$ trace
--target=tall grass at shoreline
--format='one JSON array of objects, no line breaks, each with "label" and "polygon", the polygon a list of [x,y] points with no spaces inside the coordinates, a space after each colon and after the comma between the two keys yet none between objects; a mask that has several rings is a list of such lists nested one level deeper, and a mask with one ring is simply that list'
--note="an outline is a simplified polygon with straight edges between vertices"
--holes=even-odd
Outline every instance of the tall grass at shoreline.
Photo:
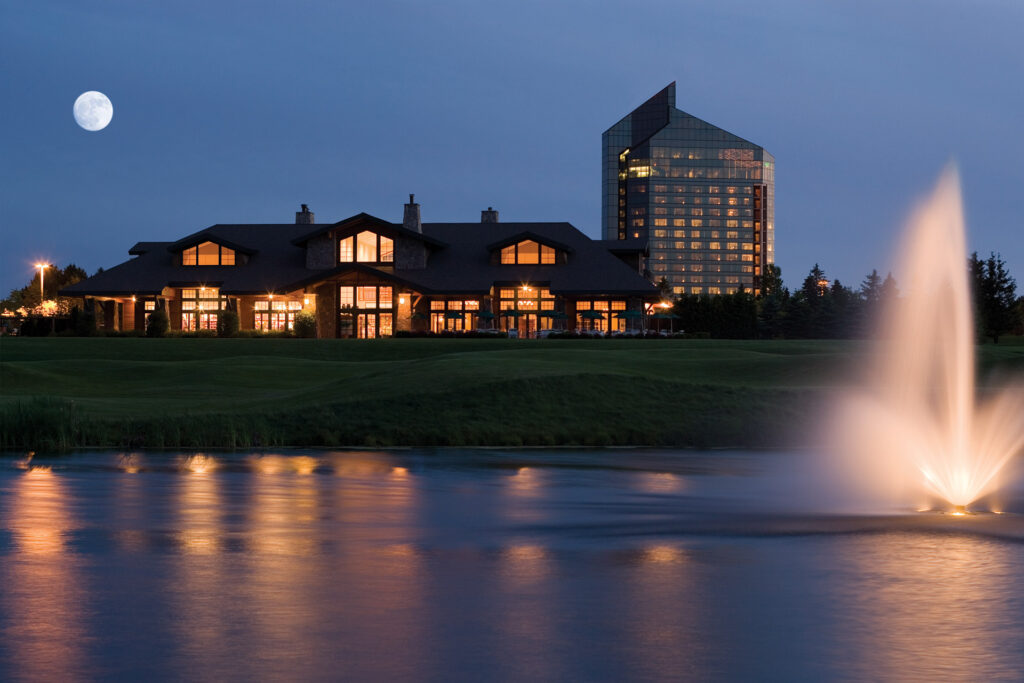
[{"label": "tall grass at shoreline", "polygon": [[[80,447],[149,448],[368,447],[411,446],[616,446],[777,447],[799,445],[808,421],[859,358],[861,346],[848,342],[743,342],[668,340],[474,340],[424,339],[365,341],[206,339],[0,339],[0,450],[62,451]],[[1024,347],[1008,345],[983,354],[983,366],[1011,373],[1024,370]]]}]

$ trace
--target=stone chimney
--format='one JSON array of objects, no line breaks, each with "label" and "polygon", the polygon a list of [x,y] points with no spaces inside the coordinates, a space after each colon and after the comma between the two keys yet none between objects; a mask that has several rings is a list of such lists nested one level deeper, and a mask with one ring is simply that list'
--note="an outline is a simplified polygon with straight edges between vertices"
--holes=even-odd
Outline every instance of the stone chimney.
[{"label": "stone chimney", "polygon": [[493,209],[492,207],[489,207],[485,210],[481,211],[481,223],[499,223],[498,211]]},{"label": "stone chimney", "polygon": [[403,227],[416,232],[422,233],[422,228],[420,210],[420,206],[414,200],[414,194],[409,194],[409,203],[404,205]]},{"label": "stone chimney", "polygon": [[295,213],[295,224],[315,224],[315,214],[309,210],[307,204],[301,204],[301,211]]}]

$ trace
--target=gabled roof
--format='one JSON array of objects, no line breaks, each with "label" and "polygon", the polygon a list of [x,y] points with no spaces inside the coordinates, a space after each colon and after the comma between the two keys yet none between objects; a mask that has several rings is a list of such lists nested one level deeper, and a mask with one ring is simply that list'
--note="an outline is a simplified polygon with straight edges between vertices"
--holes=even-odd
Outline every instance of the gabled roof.
[{"label": "gabled roof", "polygon": [[159,248],[166,246],[169,243],[163,242],[138,242],[130,248],[128,253],[134,256],[138,256]]},{"label": "gabled roof", "polygon": [[489,252],[526,240],[531,240],[550,247],[570,253],[573,252],[572,247],[552,239],[548,236],[539,234],[531,230],[527,230],[516,234],[505,237],[486,246]]},{"label": "gabled roof", "polygon": [[[199,237],[227,245],[244,245],[252,255],[247,264],[232,266],[182,266],[164,242],[139,243],[136,257],[67,288],[60,293],[67,296],[158,295],[166,287],[203,285],[218,286],[223,293],[236,295],[291,291],[348,272],[371,274],[421,292],[435,294],[486,294],[494,284],[536,283],[558,294],[586,294],[621,296],[657,294],[656,287],[611,253],[604,242],[593,241],[569,223],[424,223],[422,235],[364,214],[342,221],[345,230],[372,226],[415,236],[432,246],[425,268],[396,270],[392,265],[378,267],[356,263],[319,270],[307,269],[304,245],[310,234],[309,225],[283,224],[214,225],[174,244],[181,245]],[[489,251],[494,245],[511,243],[525,237],[574,253],[566,264],[494,264]]]},{"label": "gabled roof", "polygon": [[393,267],[376,267],[365,264],[355,263],[344,263],[332,269],[315,271],[309,271],[310,276],[291,283],[281,289],[291,291],[340,275],[348,273],[357,273],[370,275],[412,289],[422,289],[420,284],[404,276],[409,271],[403,271],[401,275],[395,273]]},{"label": "gabled roof", "polygon": [[173,253],[179,253],[189,248],[200,244],[209,241],[234,250],[234,251],[250,255],[257,253],[258,250],[229,240],[218,233],[216,229],[221,226],[215,225],[198,232],[197,232],[169,245],[166,249]]},{"label": "gabled roof", "polygon": [[[144,246],[134,258],[61,290],[64,296],[110,296],[132,294],[144,295],[157,294],[174,283],[218,286],[227,294],[258,293],[281,290],[282,286],[307,276],[312,271],[306,270],[305,249],[291,245],[291,240],[306,229],[307,225],[283,224],[217,224],[176,242],[154,242],[138,243]],[[199,242],[209,239],[234,249],[233,245],[243,246],[251,256],[248,264],[231,266],[183,266],[168,248],[174,244],[184,245],[197,237]]]},{"label": "gabled roof", "polygon": [[389,236],[403,236],[408,238],[422,241],[432,246],[439,247],[447,246],[444,243],[418,232],[406,228],[402,225],[388,222],[364,212],[355,215],[332,224],[327,224],[319,226],[315,229],[294,239],[292,243],[300,247],[311,239],[332,231],[344,236],[367,228],[379,231]]},{"label": "gabled roof", "polygon": [[[496,283],[537,283],[549,287],[555,294],[608,294],[622,296],[656,294],[656,287],[598,243],[567,222],[423,223],[424,233],[450,245],[432,253],[424,270],[402,271],[401,275],[419,284],[426,291],[451,294],[486,292]],[[547,243],[554,242],[574,251],[574,255],[567,263],[530,265],[491,263],[489,246],[516,239],[525,233],[541,236]]]}]

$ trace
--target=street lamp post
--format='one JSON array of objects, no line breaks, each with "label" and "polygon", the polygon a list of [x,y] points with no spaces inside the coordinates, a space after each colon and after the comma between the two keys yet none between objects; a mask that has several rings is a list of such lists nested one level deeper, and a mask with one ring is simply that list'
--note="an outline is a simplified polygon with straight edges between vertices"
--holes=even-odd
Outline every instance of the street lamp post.
[{"label": "street lamp post", "polygon": [[44,269],[50,266],[50,264],[44,263],[38,263],[34,265],[39,269],[40,275],[40,306],[42,306],[45,300],[44,289]]}]

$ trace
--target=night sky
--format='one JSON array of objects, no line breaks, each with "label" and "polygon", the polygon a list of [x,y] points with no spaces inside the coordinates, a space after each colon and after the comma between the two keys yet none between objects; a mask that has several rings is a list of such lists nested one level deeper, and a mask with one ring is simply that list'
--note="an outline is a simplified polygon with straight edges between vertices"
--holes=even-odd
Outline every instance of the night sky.
[{"label": "night sky", "polygon": [[[126,260],[128,248],[138,240],[174,240],[212,224],[291,222],[300,203],[308,203],[320,222],[333,222],[361,211],[399,222],[408,193],[415,192],[425,221],[475,221],[488,205],[500,210],[502,220],[569,221],[591,236],[600,236],[600,133],[674,79],[679,108],[765,147],[776,157],[776,250],[785,281],[793,288],[818,261],[829,275],[856,286],[872,268],[886,270],[899,228],[916,199],[929,189],[948,160],[960,164],[972,250],[1001,252],[1024,290],[1024,4],[1018,0],[795,2],[780,1],[542,2],[301,2],[121,2],[0,0],[0,71],[10,102],[0,110],[0,226],[0,297],[31,280],[33,262],[76,263],[91,272]],[[102,90],[114,103],[113,123],[101,132],[85,132],[74,123],[71,104],[86,90]]]}]

